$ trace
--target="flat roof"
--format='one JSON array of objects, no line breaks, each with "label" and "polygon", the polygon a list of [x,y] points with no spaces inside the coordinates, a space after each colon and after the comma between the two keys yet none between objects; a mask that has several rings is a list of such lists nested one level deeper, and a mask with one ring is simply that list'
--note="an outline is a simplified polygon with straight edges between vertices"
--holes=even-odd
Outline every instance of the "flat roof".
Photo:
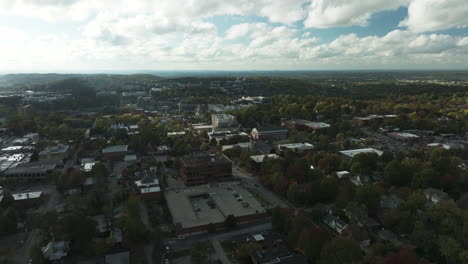
[{"label": "flat roof", "polygon": [[47,147],[39,153],[39,155],[56,154],[60,154],[64,153],[69,149],[69,145],[58,144],[60,145],[51,146]]},{"label": "flat roof", "polygon": [[293,149],[311,149],[315,146],[309,143],[291,143],[289,144],[280,144],[277,146],[281,147]]},{"label": "flat roof", "polygon": [[418,138],[420,137],[416,135],[411,133],[401,132],[394,132],[390,133],[386,133],[389,135],[398,137],[403,138],[411,139],[412,138]]},{"label": "flat roof", "polygon": [[137,156],[135,155],[126,155],[124,158],[125,161],[132,161],[137,160]]},{"label": "flat roof", "polygon": [[[203,185],[179,189],[166,189],[165,195],[168,206],[175,224],[179,223],[184,228],[193,227],[197,226],[224,222],[228,215],[233,215],[236,217],[256,214],[265,212],[265,208],[260,203],[253,195],[238,182],[226,182],[215,185],[217,187],[210,187],[210,185]],[[249,206],[244,207],[243,203],[237,200],[233,195],[233,192],[240,196]],[[209,200],[215,204],[215,208],[211,208],[208,204]]]},{"label": "flat roof", "polygon": [[40,198],[43,193],[42,191],[37,191],[39,192],[30,192],[22,193],[12,194],[13,197],[15,201],[22,200],[33,199]]},{"label": "flat roof", "polygon": [[351,150],[339,151],[340,153],[344,155],[352,158],[353,157],[358,154],[365,153],[375,153],[379,156],[381,156],[383,153],[383,151],[378,150],[371,148],[364,148],[362,149],[357,149]]},{"label": "flat roof", "polygon": [[109,146],[103,149],[102,152],[103,153],[107,153],[120,152],[124,152],[128,151],[128,145],[115,145],[113,146]]},{"label": "flat roof", "polygon": [[280,157],[276,154],[264,154],[262,155],[258,155],[250,156],[250,157],[254,162],[258,163],[262,163],[263,161],[266,157],[276,159],[280,159]]},{"label": "flat roof", "polygon": [[326,123],[320,122],[308,122],[303,124],[308,127],[310,127],[316,129],[327,128],[331,126],[331,125]]},{"label": "flat roof", "polygon": [[235,147],[236,146],[240,147],[241,148],[248,148],[250,147],[250,143],[248,142],[242,142],[244,143],[239,143],[231,145],[226,145],[222,146],[222,151],[229,149],[231,149]]}]

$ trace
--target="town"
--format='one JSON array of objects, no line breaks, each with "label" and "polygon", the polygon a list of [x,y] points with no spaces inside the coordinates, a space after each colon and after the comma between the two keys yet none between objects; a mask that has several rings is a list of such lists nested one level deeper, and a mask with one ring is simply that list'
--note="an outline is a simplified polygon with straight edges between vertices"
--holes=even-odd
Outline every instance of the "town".
[{"label": "town", "polygon": [[172,80],[137,76],[145,80],[126,84],[117,90],[95,88],[77,78],[60,80],[30,90],[26,86],[21,94],[4,92],[0,99],[2,120],[0,134],[0,263],[239,263],[341,263],[339,258],[359,263],[432,263],[445,259],[463,264],[468,254],[463,248],[467,235],[468,183],[468,128],[466,92],[385,95],[377,99],[315,95],[271,95],[266,81],[253,78],[183,79]]}]

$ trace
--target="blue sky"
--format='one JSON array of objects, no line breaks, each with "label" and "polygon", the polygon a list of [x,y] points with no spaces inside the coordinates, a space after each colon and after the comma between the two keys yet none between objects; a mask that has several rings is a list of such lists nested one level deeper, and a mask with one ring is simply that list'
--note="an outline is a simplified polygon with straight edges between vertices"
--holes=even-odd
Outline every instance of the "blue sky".
[{"label": "blue sky", "polygon": [[325,0],[233,0],[229,1],[211,0],[190,0],[182,2],[170,0],[11,0],[6,2],[0,2],[0,32],[4,41],[0,42],[0,72],[70,72],[120,70],[324,70],[371,69],[468,69],[468,7],[463,0]]}]

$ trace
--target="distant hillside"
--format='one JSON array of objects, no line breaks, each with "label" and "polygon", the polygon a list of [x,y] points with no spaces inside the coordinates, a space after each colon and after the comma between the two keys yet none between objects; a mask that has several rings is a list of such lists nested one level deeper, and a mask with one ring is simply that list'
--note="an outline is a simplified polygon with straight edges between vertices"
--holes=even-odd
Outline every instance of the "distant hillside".
[{"label": "distant hillside", "polygon": [[59,74],[52,73],[48,74],[9,74],[0,76],[0,86],[15,85],[31,85],[57,81],[79,76],[79,74]]},{"label": "distant hillside", "polygon": [[108,89],[117,84],[128,83],[135,83],[153,81],[162,79],[160,77],[155,75],[147,74],[120,75],[100,74],[60,74],[53,73],[49,74],[9,74],[0,76],[0,86],[31,86],[31,88],[46,87],[61,81],[73,78],[78,78],[82,80],[86,83],[99,90],[102,89]]}]

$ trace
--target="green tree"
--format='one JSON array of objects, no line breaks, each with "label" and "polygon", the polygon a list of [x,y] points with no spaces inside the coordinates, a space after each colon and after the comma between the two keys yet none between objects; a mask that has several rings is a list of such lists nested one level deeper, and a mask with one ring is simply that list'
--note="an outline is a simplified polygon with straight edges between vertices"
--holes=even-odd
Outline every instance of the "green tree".
[{"label": "green tree", "polygon": [[207,259],[206,249],[203,245],[199,244],[196,244],[190,251],[190,255],[191,263],[196,264],[202,264],[206,263]]},{"label": "green tree", "polygon": [[380,202],[380,195],[377,191],[374,185],[370,184],[360,186],[356,192],[356,201],[367,206],[368,212],[371,215],[375,215],[378,208],[379,208]]},{"label": "green tree", "polygon": [[273,228],[279,231],[279,232],[283,232],[286,231],[287,224],[287,220],[286,217],[281,210],[282,209],[278,206],[272,209],[272,217],[271,215],[272,224]]},{"label": "green tree", "polygon": [[360,248],[358,244],[352,240],[346,238],[338,237],[327,242],[323,247],[321,251],[319,263],[322,264],[331,264],[354,263],[358,263],[362,258],[362,254]]},{"label": "green tree", "polygon": [[404,186],[411,182],[411,176],[405,166],[402,165],[399,161],[395,160],[393,160],[386,165],[384,169],[384,178],[392,185],[400,186]]}]

